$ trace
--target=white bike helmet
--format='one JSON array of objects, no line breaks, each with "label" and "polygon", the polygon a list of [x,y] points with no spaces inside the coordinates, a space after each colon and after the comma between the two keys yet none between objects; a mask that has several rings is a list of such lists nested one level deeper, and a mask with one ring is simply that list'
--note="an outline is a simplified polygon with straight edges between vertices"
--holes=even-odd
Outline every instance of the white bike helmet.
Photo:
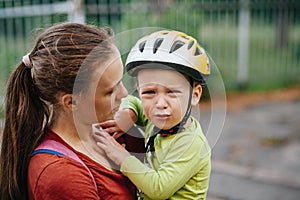
[{"label": "white bike helmet", "polygon": [[140,39],[131,50],[127,58],[126,63],[126,71],[132,76],[136,76],[138,71],[143,64],[156,63],[166,65],[173,68],[178,71],[188,76],[194,80],[204,84],[207,78],[210,74],[210,65],[208,57],[205,51],[197,42],[193,37],[189,36],[184,33],[178,31],[168,30],[164,30],[155,32]]}]

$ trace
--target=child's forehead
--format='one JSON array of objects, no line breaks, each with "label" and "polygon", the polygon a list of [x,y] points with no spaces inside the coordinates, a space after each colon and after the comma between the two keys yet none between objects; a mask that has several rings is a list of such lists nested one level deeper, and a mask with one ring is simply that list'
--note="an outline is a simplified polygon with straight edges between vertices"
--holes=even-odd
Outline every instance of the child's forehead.
[{"label": "child's forehead", "polygon": [[181,73],[175,70],[174,68],[169,67],[167,68],[143,68],[138,71],[137,77],[139,78],[139,77],[143,78],[148,77],[153,77],[153,78],[157,76],[172,76],[179,77],[183,77],[185,76]]},{"label": "child's forehead", "polygon": [[149,74],[150,73],[158,73],[164,71],[170,71],[180,73],[176,71],[175,68],[167,64],[163,63],[148,62],[150,63],[145,63],[136,67],[136,69],[138,72],[139,73],[141,71],[147,70]]},{"label": "child's forehead", "polygon": [[171,74],[173,73],[177,73],[181,74],[172,68],[145,68],[147,69],[143,69],[139,70],[139,73],[138,74],[142,72],[142,73],[145,72],[143,73],[154,74],[167,73]]},{"label": "child's forehead", "polygon": [[175,87],[182,87],[183,84],[189,84],[185,76],[178,72],[174,70],[162,69],[143,69],[141,70],[140,70],[137,76],[137,82],[140,87],[145,86],[156,86]]}]

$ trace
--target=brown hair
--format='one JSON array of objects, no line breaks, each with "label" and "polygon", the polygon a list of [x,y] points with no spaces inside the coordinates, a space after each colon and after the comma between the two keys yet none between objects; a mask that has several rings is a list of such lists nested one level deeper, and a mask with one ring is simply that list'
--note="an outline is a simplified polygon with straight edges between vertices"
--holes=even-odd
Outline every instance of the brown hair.
[{"label": "brown hair", "polygon": [[31,66],[26,65],[22,62],[18,65],[10,77],[6,91],[5,112],[5,118],[1,150],[0,165],[0,199],[27,199],[27,170],[31,154],[39,142],[43,139],[44,131],[50,119],[50,105],[55,107],[58,103],[58,94],[72,94],[76,77],[81,66],[84,62],[87,69],[79,73],[82,77],[79,79],[81,88],[77,88],[77,92],[84,91],[88,86],[89,77],[93,69],[93,63],[108,59],[114,51],[114,45],[110,42],[103,42],[108,40],[109,36],[106,31],[92,26],[85,25],[74,23],[62,23],[51,27],[45,30],[38,38],[34,47],[29,56]]}]

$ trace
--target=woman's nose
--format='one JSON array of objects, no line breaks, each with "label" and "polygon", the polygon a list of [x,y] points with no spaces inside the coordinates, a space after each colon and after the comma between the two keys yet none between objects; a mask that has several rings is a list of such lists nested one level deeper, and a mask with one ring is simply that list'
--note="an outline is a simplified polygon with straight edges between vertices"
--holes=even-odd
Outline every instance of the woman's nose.
[{"label": "woman's nose", "polygon": [[128,92],[124,85],[123,84],[122,82],[121,84],[121,88],[120,91],[121,89],[120,94],[120,99],[125,97],[128,96]]}]

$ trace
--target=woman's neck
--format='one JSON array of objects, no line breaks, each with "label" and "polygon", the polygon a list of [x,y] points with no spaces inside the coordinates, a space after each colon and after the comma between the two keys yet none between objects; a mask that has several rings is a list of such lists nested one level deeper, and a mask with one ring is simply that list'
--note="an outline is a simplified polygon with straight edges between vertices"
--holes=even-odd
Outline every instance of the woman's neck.
[{"label": "woman's neck", "polygon": [[99,163],[108,169],[114,172],[113,168],[114,168],[108,160],[105,154],[101,149],[97,147],[96,143],[92,136],[92,126],[84,125],[79,125],[79,123],[76,124],[72,123],[72,120],[68,120],[68,122],[63,122],[57,121],[52,124],[50,128],[53,131],[74,149],[79,152],[83,153],[91,159],[98,163]]}]

